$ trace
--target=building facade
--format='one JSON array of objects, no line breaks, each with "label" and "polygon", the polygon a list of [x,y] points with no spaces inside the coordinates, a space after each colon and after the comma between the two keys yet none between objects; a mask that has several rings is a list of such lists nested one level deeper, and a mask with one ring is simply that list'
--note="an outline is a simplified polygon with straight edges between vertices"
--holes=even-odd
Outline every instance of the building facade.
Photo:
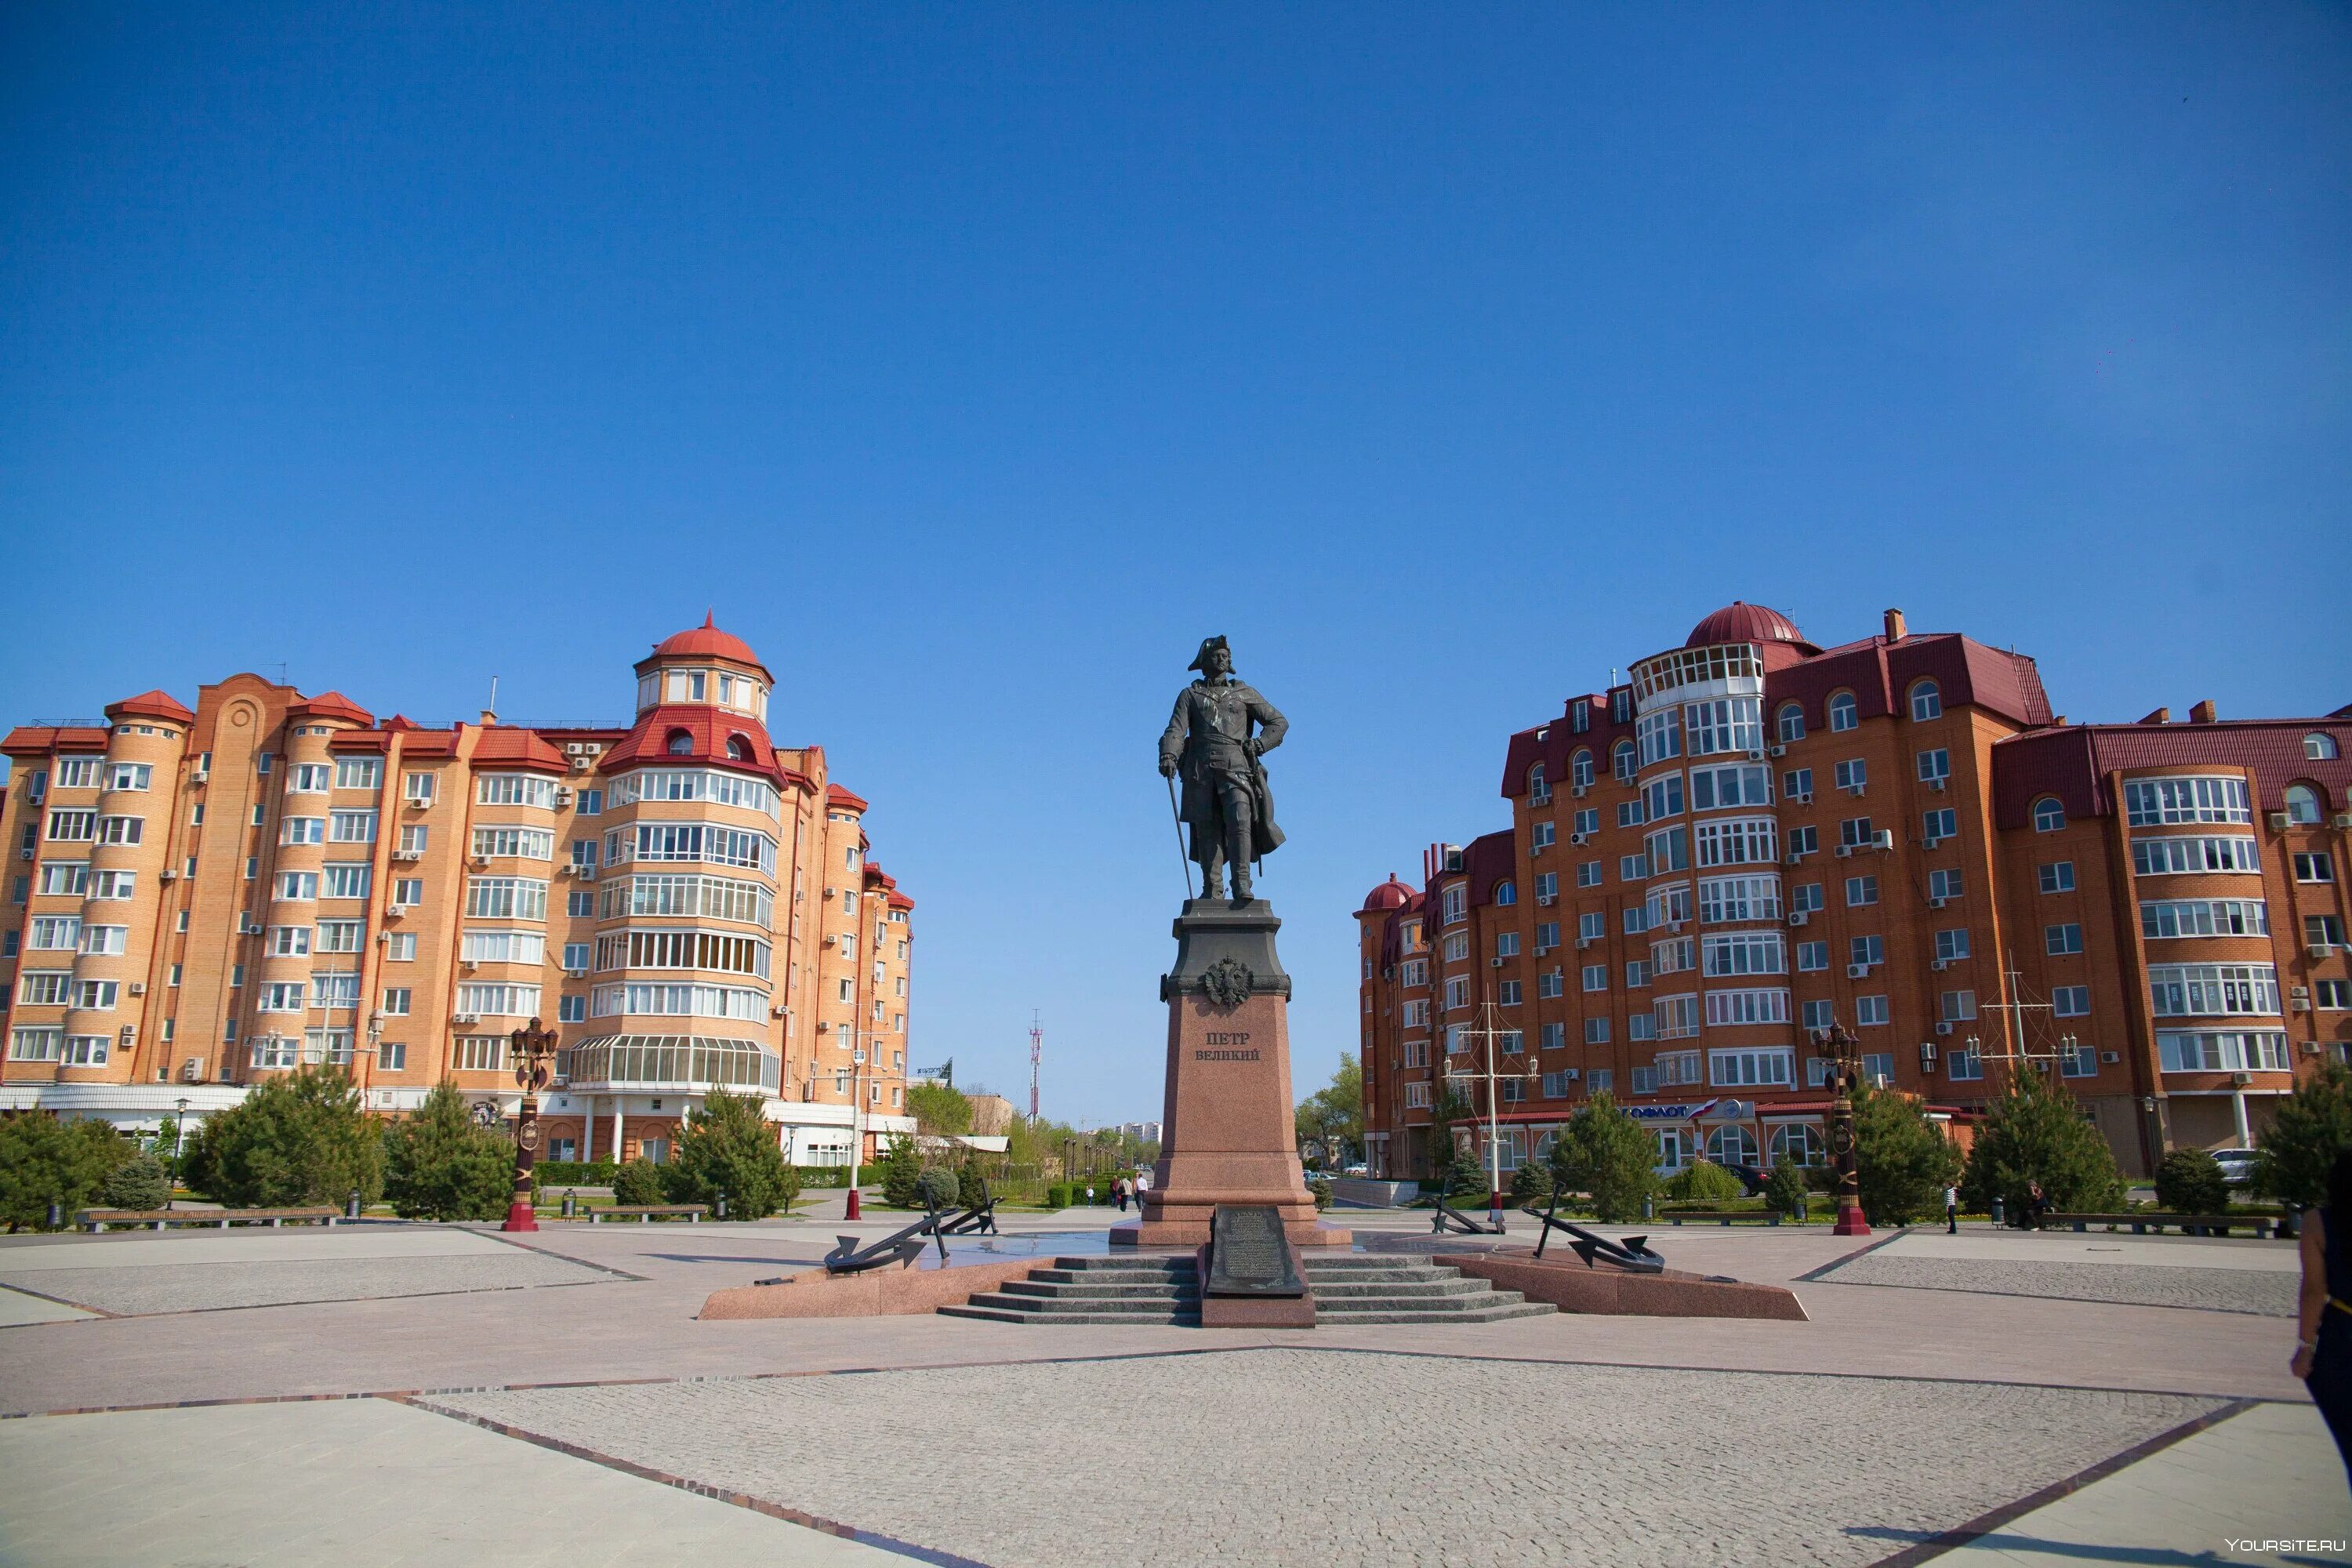
[{"label": "building facade", "polygon": [[506,1036],[536,1015],[562,1032],[557,1086],[541,1105],[546,1159],[667,1157],[682,1117],[714,1086],[759,1094],[794,1163],[830,1165],[912,1123],[905,1112],[913,902],[867,854],[865,800],[830,781],[822,747],[778,748],[766,727],[773,679],[748,645],[708,621],[666,639],[635,666],[636,712],[630,721],[518,726],[492,715],[437,728],[375,716],[337,692],[313,697],[247,673],[202,688],[194,710],[159,690],[113,703],[103,722],[16,728],[0,744],[11,763],[0,829],[16,852],[0,931],[7,1011],[0,1104],[142,1125],[234,1105],[254,1082],[313,1063],[349,1069],[374,1112],[401,1113],[445,1077],[509,1116],[518,1103]]},{"label": "building facade", "polygon": [[1833,1023],[1859,1037],[1866,1072],[1949,1117],[1979,1112],[2009,1070],[2057,1073],[2132,1173],[2148,1173],[2168,1147],[2246,1145],[2298,1076],[2352,1043],[2343,868],[2352,832],[2352,708],[2322,719],[2222,721],[2206,702],[2178,723],[2162,709],[2131,724],[2072,724],[2053,713],[2032,660],[1957,634],[1912,634],[1893,610],[1881,635],[1824,649],[1776,612],[1738,602],[1703,619],[1682,646],[1635,662],[1624,684],[1569,700],[1560,717],[1510,737],[1502,782],[1512,825],[1461,846],[1433,846],[1417,886],[1390,876],[1359,910],[1366,1123],[1374,1173],[1423,1175],[1447,1076],[1474,1112],[1454,1123],[1486,1150],[1491,1070],[1505,1169],[1543,1155],[1566,1116],[1603,1089],[1656,1133],[1663,1169],[1696,1155],[1757,1165],[1824,1159],[1829,1063],[1811,1037]]}]

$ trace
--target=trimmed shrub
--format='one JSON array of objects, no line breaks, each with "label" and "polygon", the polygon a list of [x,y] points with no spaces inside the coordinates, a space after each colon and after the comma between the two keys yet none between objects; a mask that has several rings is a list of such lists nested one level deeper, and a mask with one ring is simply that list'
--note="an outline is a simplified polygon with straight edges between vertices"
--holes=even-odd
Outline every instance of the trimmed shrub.
[{"label": "trimmed shrub", "polygon": [[2162,1158],[2154,1182],[2158,1206],[2178,1214],[2209,1215],[2225,1213],[2229,1200],[2228,1184],[2217,1161],[2206,1150],[2183,1148],[2171,1151]]},{"label": "trimmed shrub", "polygon": [[363,1203],[373,1202],[383,1192],[384,1152],[380,1129],[362,1112],[361,1093],[340,1068],[305,1067],[286,1077],[262,1081],[237,1106],[205,1118],[188,1158],[187,1185],[231,1206],[342,1206],[349,1192],[358,1190]]},{"label": "trimmed shrub", "polygon": [[761,1099],[715,1088],[707,1092],[703,1107],[689,1113],[680,1135],[676,1161],[665,1178],[673,1202],[711,1205],[714,1215],[719,1194],[725,1193],[729,1220],[752,1221],[789,1207],[799,1192],[799,1178],[783,1158],[776,1131],[763,1118]]},{"label": "trimmed shrub", "polygon": [[64,1121],[47,1111],[28,1110],[0,1115],[0,1215],[11,1228],[46,1229],[47,1206],[53,1201],[62,1205],[65,1223],[69,1226],[77,1210],[93,1205],[111,1173],[133,1152],[131,1145],[102,1121]]},{"label": "trimmed shrub", "polygon": [[512,1196],[516,1155],[507,1138],[474,1123],[468,1104],[453,1081],[445,1079],[431,1090],[416,1111],[384,1129],[385,1196],[400,1216],[444,1221],[497,1219],[506,1213]]},{"label": "trimmed shrub", "polygon": [[1514,1205],[1524,1206],[1530,1205],[1540,1206],[1549,1200],[1554,1185],[1548,1165],[1528,1161],[1521,1164],[1513,1173],[1510,1187],[1510,1196]]},{"label": "trimmed shrub", "polygon": [[1327,1175],[1319,1173],[1308,1184],[1317,1209],[1328,1209],[1334,1201],[1334,1190],[1331,1179]]},{"label": "trimmed shrub", "polygon": [[586,1162],[541,1160],[534,1164],[534,1175],[544,1186],[553,1189],[573,1186],[610,1186],[617,1170],[617,1163],[611,1160]]},{"label": "trimmed shrub", "polygon": [[2278,1102],[2273,1122],[2258,1141],[2262,1156],[2252,1184],[2263,1193],[2297,1208],[2315,1206],[2326,1202],[2328,1178],[2336,1157],[2352,1150],[2352,1068],[2332,1061]]},{"label": "trimmed shrub", "polygon": [[1671,1200],[1688,1203],[1719,1204],[1745,1196],[1745,1187],[1737,1177],[1718,1164],[1702,1158],[1694,1160],[1664,1183],[1664,1194]]},{"label": "trimmed shrub", "polygon": [[152,1153],[142,1152],[131,1155],[111,1172],[103,1183],[102,1194],[106,1205],[127,1210],[142,1211],[161,1210],[168,1205],[173,1193],[164,1163]]},{"label": "trimmed shrub", "polygon": [[1457,1151],[1446,1173],[1445,1190],[1449,1196],[1476,1196],[1483,1202],[1489,1193],[1489,1173],[1486,1167],[1471,1149],[1465,1147]]},{"label": "trimmed shrub", "polygon": [[1763,1194],[1767,1205],[1771,1211],[1801,1217],[1807,1210],[1808,1185],[1805,1169],[1786,1159],[1774,1165],[1768,1176]]},{"label": "trimmed shrub", "polygon": [[[2124,1185],[2104,1136],[2081,1116],[2070,1093],[2042,1072],[2022,1068],[2012,1071],[2003,1092],[1993,1101],[1971,1149],[1963,1183],[1964,1205],[1973,1212],[1988,1212],[1993,1197],[2002,1197],[2012,1217],[2027,1213],[2029,1182],[2039,1181],[2053,1209],[2062,1212],[2113,1212],[2122,1207]],[[1872,1171],[1866,1160],[1863,1171],[1866,1215]]]},{"label": "trimmed shrub", "polygon": [[957,1173],[945,1168],[933,1168],[921,1172],[917,1182],[918,1203],[927,1208],[950,1208],[955,1205],[961,1185]]},{"label": "trimmed shrub", "polygon": [[626,1206],[662,1205],[669,1201],[663,1168],[643,1159],[625,1162],[618,1167],[612,1184],[615,1203]]}]

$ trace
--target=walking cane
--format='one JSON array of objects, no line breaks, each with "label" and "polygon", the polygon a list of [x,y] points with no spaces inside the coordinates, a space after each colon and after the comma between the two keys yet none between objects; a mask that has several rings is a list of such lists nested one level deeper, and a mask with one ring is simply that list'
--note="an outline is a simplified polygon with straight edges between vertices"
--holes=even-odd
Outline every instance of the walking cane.
[{"label": "walking cane", "polygon": [[1180,854],[1180,860],[1183,866],[1188,901],[1194,898],[1191,871],[1191,859],[1185,853],[1181,809],[1178,805],[1174,777],[1171,775],[1166,778]]}]

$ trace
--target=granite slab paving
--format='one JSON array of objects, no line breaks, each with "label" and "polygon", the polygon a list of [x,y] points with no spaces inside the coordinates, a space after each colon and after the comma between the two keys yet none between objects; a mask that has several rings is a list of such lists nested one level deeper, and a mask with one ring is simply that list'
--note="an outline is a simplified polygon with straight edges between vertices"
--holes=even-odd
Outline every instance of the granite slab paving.
[{"label": "granite slab paving", "polygon": [[[424,1407],[535,1436],[1002,1568],[1087,1568],[1164,1563],[1436,1564],[1871,1563],[1902,1541],[1951,1529],[2228,1405],[2221,1398],[2045,1386],[1484,1362],[1423,1356],[1273,1348],[1199,1354],[669,1384],[507,1390],[431,1396]],[[1409,1455],[1445,1455],[1444,1484],[1428,1484]],[[1834,1443],[1836,1434],[1901,1433],[1901,1441]],[[1067,1467],[1038,1462],[1041,1452],[1088,1457]],[[811,1440],[848,1426],[856,1443]],[[905,1456],[904,1472],[875,1457]]]},{"label": "granite slab paving", "polygon": [[1813,1276],[1815,1282],[2032,1297],[2081,1301],[2166,1307],[2279,1317],[2294,1316],[2298,1276],[2283,1270],[2051,1259],[1940,1258],[1899,1254],[1889,1247],[1833,1266]]},{"label": "granite slab paving", "polygon": [[16,1272],[0,1254],[0,1283],[20,1284],[47,1296],[121,1316],[614,1282],[614,1273],[521,1247],[501,1247],[491,1252],[456,1255],[195,1262],[156,1262],[130,1267],[49,1268]]},{"label": "granite slab paving", "polygon": [[0,1288],[0,1327],[6,1327],[87,1319],[95,1315],[89,1311],[17,1289]]}]

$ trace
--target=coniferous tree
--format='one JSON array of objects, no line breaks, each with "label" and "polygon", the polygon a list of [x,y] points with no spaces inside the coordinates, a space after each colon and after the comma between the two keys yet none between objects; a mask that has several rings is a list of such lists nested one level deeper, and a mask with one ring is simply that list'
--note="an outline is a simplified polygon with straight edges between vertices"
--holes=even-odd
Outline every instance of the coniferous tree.
[{"label": "coniferous tree", "polygon": [[1616,1105],[1612,1095],[1604,1089],[1577,1110],[1555,1143],[1551,1156],[1554,1179],[1571,1190],[1588,1192],[1600,1219],[1613,1223],[1639,1218],[1643,1200],[1657,1189],[1654,1139],[1641,1124]]},{"label": "coniferous tree", "polygon": [[913,1140],[904,1134],[894,1134],[886,1147],[879,1171],[885,1203],[896,1207],[909,1208],[919,1206],[920,1199],[918,1186],[922,1172],[919,1152]]},{"label": "coniferous tree", "polygon": [[0,1115],[0,1216],[11,1228],[45,1228],[48,1204],[58,1203],[68,1226],[77,1211],[97,1201],[109,1176],[132,1152],[130,1145],[106,1122],[96,1121],[64,1121],[47,1111],[28,1110]]},{"label": "coniferous tree", "polygon": [[2278,1102],[2273,1121],[2258,1141],[2261,1156],[2254,1184],[2264,1194],[2295,1207],[2315,1206],[2326,1201],[2328,1176],[2337,1157],[2352,1151],[2352,1068],[2332,1061]]},{"label": "coniferous tree", "polygon": [[358,1190],[363,1203],[374,1201],[382,1190],[383,1162],[383,1140],[362,1111],[360,1092],[341,1068],[308,1067],[256,1086],[240,1105],[205,1119],[189,1163],[189,1185],[232,1206],[341,1205],[350,1191]]},{"label": "coniferous tree", "polygon": [[512,1197],[516,1155],[508,1139],[474,1122],[468,1104],[453,1081],[445,1079],[430,1090],[417,1110],[384,1130],[385,1195],[400,1216],[444,1221],[498,1219],[506,1213]]},{"label": "coniferous tree", "polygon": [[775,1130],[764,1121],[760,1098],[714,1088],[706,1095],[704,1107],[689,1114],[681,1133],[672,1184],[676,1201],[715,1205],[719,1192],[726,1193],[729,1219],[751,1221],[788,1208],[799,1192],[799,1176],[784,1159]]},{"label": "coniferous tree", "polygon": [[134,1153],[113,1169],[103,1184],[102,1195],[107,1206],[138,1212],[156,1211],[165,1208],[171,1201],[171,1184],[164,1164],[152,1153],[142,1151]]},{"label": "coniferous tree", "polygon": [[2029,1182],[2039,1181],[2052,1209],[2063,1212],[2110,1212],[2121,1206],[2124,1185],[2105,1138],[2081,1115],[2071,1094],[2034,1067],[2013,1067],[2002,1093],[1993,1102],[1970,1150],[1963,1180],[1964,1201],[1971,1210],[1988,1210],[1993,1197],[2001,1197],[2012,1215],[2025,1212]]},{"label": "coniferous tree", "polygon": [[2169,1151],[2160,1162],[2154,1183],[2158,1206],[2178,1214],[2213,1215],[2225,1212],[2229,1199],[2227,1181],[2219,1163],[2206,1150],[2183,1148]]},{"label": "coniferous tree", "polygon": [[1960,1173],[1961,1159],[1936,1125],[1927,1121],[1917,1101],[1894,1091],[1863,1086],[1854,1092],[1855,1152],[1864,1217],[1872,1225],[1904,1225],[1940,1212],[1942,1190]]}]

